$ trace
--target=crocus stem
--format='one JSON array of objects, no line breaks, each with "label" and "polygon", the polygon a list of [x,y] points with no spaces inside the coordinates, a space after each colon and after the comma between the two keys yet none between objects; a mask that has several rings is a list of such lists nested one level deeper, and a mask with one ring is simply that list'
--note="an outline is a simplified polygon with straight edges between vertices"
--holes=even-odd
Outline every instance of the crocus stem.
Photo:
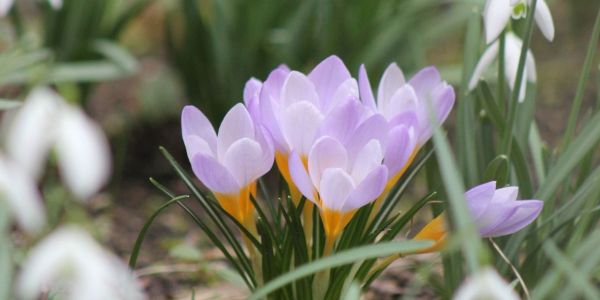
[{"label": "crocus stem", "polygon": [[387,257],[379,261],[371,270],[366,277],[366,278],[370,278],[375,274],[380,271],[386,268],[392,263],[396,260],[402,257],[402,255],[400,254],[396,254]]},{"label": "crocus stem", "polygon": [[[242,234],[243,240],[248,250],[250,256],[250,260],[256,276],[256,281],[259,286],[262,285],[262,258],[260,253],[255,246],[246,235]],[[245,228],[256,238],[258,238],[258,236],[255,221],[254,223],[254,218],[250,218],[246,221],[244,223]]]},{"label": "crocus stem", "polygon": [[[314,278],[313,285],[313,299],[316,300],[325,299],[326,293],[329,285],[330,269],[326,269],[317,273]],[[333,249],[336,237],[326,236],[325,243],[322,257],[325,257],[329,255]]]},{"label": "crocus stem", "polygon": [[307,201],[306,201],[303,208],[303,227],[305,235],[307,248],[309,252],[311,251],[312,247],[313,225],[313,210],[314,206],[311,202]]}]

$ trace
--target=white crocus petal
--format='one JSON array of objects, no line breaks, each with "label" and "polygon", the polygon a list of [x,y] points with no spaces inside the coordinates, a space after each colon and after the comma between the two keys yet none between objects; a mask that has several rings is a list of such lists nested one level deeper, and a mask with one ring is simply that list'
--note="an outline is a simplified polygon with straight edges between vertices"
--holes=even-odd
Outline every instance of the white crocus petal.
[{"label": "white crocus petal", "polygon": [[47,88],[37,88],[29,94],[23,105],[16,113],[9,126],[6,141],[6,149],[8,156],[23,167],[28,174],[37,179],[40,175],[48,153],[52,145],[54,137],[55,120],[60,116],[60,110],[63,100],[55,93]]},{"label": "white crocus petal", "polygon": [[218,130],[217,143],[218,161],[222,160],[227,150],[233,143],[242,138],[248,138],[253,139],[255,134],[254,124],[248,111],[242,103],[238,103],[232,108],[229,111],[225,116]]},{"label": "white crocus petal", "polygon": [[536,4],[536,8],[534,16],[536,22],[542,33],[548,41],[553,41],[555,33],[555,27],[554,29],[553,19],[550,10],[548,6],[544,0],[538,0]]},{"label": "white crocus petal", "polygon": [[379,111],[383,111],[394,94],[399,88],[405,84],[405,79],[403,73],[396,63],[391,63],[386,69],[383,74],[379,84],[377,95],[378,107]]},{"label": "white crocus petal", "polygon": [[80,299],[99,300],[104,299],[127,300],[136,300],[145,298],[136,285],[132,274],[119,259],[100,247],[86,232],[75,227],[66,227],[57,230],[43,240],[30,252],[17,281],[17,294],[24,299],[36,299],[42,291],[48,288],[55,295],[65,293],[66,297],[60,299]]},{"label": "white crocus petal", "polygon": [[13,5],[14,4],[14,0],[0,0],[0,16],[5,16],[9,11]]},{"label": "white crocus petal", "polygon": [[355,183],[356,182],[360,182],[374,169],[382,163],[383,157],[383,151],[381,145],[378,140],[372,139],[374,140],[369,141],[359,153],[356,158],[353,166],[351,175]]},{"label": "white crocus petal", "polygon": [[242,138],[232,144],[224,155],[222,163],[234,177],[240,186],[242,187],[246,186],[261,176],[262,155],[263,155],[260,144],[253,140],[246,138]]},{"label": "white crocus petal", "polygon": [[355,184],[352,179],[352,177],[341,168],[331,168],[325,170],[322,175],[320,183],[320,196],[324,207],[331,210],[341,211],[349,195],[355,188]]},{"label": "white crocus petal", "polygon": [[110,153],[107,141],[100,127],[90,119],[80,110],[72,106],[65,105],[58,125],[55,148],[58,155],[58,163],[63,180],[75,196],[83,200],[88,198],[97,192],[106,182],[110,173]]},{"label": "white crocus petal", "polygon": [[454,300],[475,300],[479,299],[502,300],[518,300],[519,298],[515,291],[502,279],[494,269],[488,267],[469,277],[461,286],[453,297]]},{"label": "white crocus petal", "polygon": [[499,49],[499,45],[498,41],[496,41],[486,49],[476,66],[473,72],[473,74],[469,82],[469,90],[473,90],[477,85],[480,79],[488,68],[496,58],[498,54]]},{"label": "white crocus petal", "polygon": [[282,88],[281,95],[281,100],[284,106],[289,106],[293,104],[301,101],[305,101],[309,102],[318,107],[319,105],[319,98],[316,91],[315,87],[311,81],[303,74],[296,71],[292,71],[288,76],[285,81]]},{"label": "white crocus petal", "polygon": [[483,15],[485,28],[486,38],[486,43],[488,44],[494,41],[501,33],[507,25],[510,20],[512,13],[512,8],[508,0],[488,0],[484,9]]},{"label": "white crocus petal", "polygon": [[282,115],[282,120],[281,129],[290,148],[298,152],[299,156],[304,156],[308,154],[313,144],[317,132],[324,118],[320,111],[312,103],[305,101],[301,101],[293,104],[284,111]]},{"label": "white crocus petal", "polygon": [[42,202],[42,198],[33,179],[27,174],[17,164],[0,155],[0,200],[5,202],[14,215],[18,224],[26,231],[33,233],[37,232],[42,228],[45,223],[45,214]]}]

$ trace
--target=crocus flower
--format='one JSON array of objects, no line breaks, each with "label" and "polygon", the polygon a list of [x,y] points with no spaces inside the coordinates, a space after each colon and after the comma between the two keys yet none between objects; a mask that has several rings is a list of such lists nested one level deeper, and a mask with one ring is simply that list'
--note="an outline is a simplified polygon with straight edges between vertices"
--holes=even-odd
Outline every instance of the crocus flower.
[{"label": "crocus flower", "polygon": [[[476,186],[465,193],[465,197],[469,211],[480,234],[484,238],[508,235],[517,232],[535,220],[541,211],[544,202],[537,200],[523,200],[517,201],[518,188],[513,186],[496,189],[496,182],[492,181],[487,183]],[[416,235],[414,239],[421,240],[433,240],[438,243],[427,252],[440,249],[443,245],[447,231],[445,223],[445,215],[441,214],[429,223]]]},{"label": "crocus flower", "polygon": [[[365,105],[374,112],[383,115],[389,123],[388,139],[389,143],[386,148],[384,161],[389,170],[389,186],[394,184],[400,177],[414,158],[419,148],[429,140],[435,127],[440,125],[447,118],[454,103],[455,97],[453,88],[441,79],[439,72],[433,67],[424,68],[406,82],[403,73],[394,62],[388,66],[381,78],[377,92],[377,99],[374,97],[365,67],[361,66],[359,72],[359,86],[360,96]],[[435,109],[435,122],[431,122],[429,112]]]},{"label": "crocus flower", "polygon": [[194,172],[197,177],[207,188],[211,190],[223,208],[242,224],[246,225],[253,220],[254,209],[249,197],[251,193],[255,194],[256,188],[256,180],[271,169],[274,159],[272,143],[263,128],[255,124],[245,106],[239,102],[226,115],[221,124],[217,135],[211,124],[201,111],[192,106],[187,106],[183,109],[181,118],[182,134],[188,156]]},{"label": "crocus flower", "polygon": [[58,160],[58,165],[62,178],[68,187],[78,199],[87,199],[98,191],[108,179],[110,172],[110,153],[107,141],[100,127],[78,108],[65,102],[60,96],[47,88],[38,88],[30,93],[22,107],[17,111],[9,125],[6,140],[6,154],[32,178],[37,179],[41,174],[50,150],[55,150]]},{"label": "crocus flower", "polygon": [[35,182],[20,166],[3,155],[0,155],[0,200],[1,204],[5,204],[14,216],[21,228],[28,232],[33,233],[38,232],[43,226],[45,222],[45,215],[41,196],[38,190]]},{"label": "crocus flower", "polygon": [[368,132],[360,133],[358,129],[352,135],[352,141],[348,145],[357,145],[346,147],[339,141],[329,136],[323,136],[316,141],[310,150],[307,161],[308,173],[304,163],[299,154],[293,151],[289,160],[290,171],[292,179],[304,196],[315,204],[319,208],[327,239],[326,247],[324,253],[330,251],[336,238],[348,223],[356,210],[376,199],[383,191],[387,177],[387,168],[381,164],[383,159],[383,149],[378,139],[368,139],[364,138]]},{"label": "crocus flower", "polygon": [[341,60],[336,56],[329,56],[312,70],[308,76],[296,71],[290,71],[286,66],[281,66],[274,70],[263,84],[259,94],[260,121],[269,131],[273,139],[276,150],[275,158],[279,169],[289,186],[294,200],[298,201],[300,196],[290,176],[288,164],[289,155],[293,150],[300,156],[302,160],[306,160],[312,146],[319,136],[318,132],[325,117],[331,110],[341,103],[349,99],[359,99],[357,84]]},{"label": "crocus flower", "polygon": [[[14,0],[0,0],[0,16],[5,16],[10,10],[14,4]],[[48,0],[53,9],[60,9],[62,6],[62,0]]]},{"label": "crocus flower", "polygon": [[516,300],[520,299],[517,294],[512,288],[493,268],[488,267],[479,271],[468,278],[464,282],[457,291],[453,298],[455,300],[473,300],[482,299],[505,300]]},{"label": "crocus flower", "polygon": [[[485,27],[486,41],[488,44],[494,41],[506,27],[512,16],[514,18],[519,18],[524,17],[527,7],[531,5],[531,0],[488,0],[486,3],[483,14]],[[552,41],[554,37],[555,31],[551,13],[549,8],[544,0],[537,0],[534,17],[538,26],[547,40]]]},{"label": "crocus flower", "polygon": [[146,299],[138,287],[132,274],[125,265],[115,256],[102,248],[84,231],[75,227],[65,227],[55,231],[39,243],[29,254],[18,277],[17,286],[17,293],[23,299],[37,299],[42,292],[51,292],[55,294],[65,294],[66,298],[74,300],[83,299],[99,299],[131,300]]},{"label": "crocus flower", "polygon": [[[515,86],[522,45],[522,40],[513,33],[511,32],[506,35],[504,58],[505,56],[504,72],[507,82],[512,91]],[[482,76],[487,69],[495,60],[498,55],[499,49],[499,41],[496,41],[487,48],[481,57],[473,72],[473,74],[469,83],[469,90],[473,90]],[[526,56],[524,75],[523,77],[518,99],[521,103],[525,98],[526,84],[526,80],[535,83],[537,79],[535,61],[533,55],[529,49]]]}]

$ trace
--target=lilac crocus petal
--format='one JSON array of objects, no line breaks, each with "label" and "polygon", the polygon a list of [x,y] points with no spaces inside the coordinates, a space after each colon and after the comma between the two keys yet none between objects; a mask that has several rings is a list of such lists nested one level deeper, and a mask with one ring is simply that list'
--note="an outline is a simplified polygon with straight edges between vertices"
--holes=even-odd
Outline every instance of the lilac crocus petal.
[{"label": "lilac crocus petal", "polygon": [[392,128],[397,126],[401,126],[417,128],[419,127],[419,120],[417,116],[416,110],[407,110],[394,116],[389,122],[389,127]]},{"label": "lilac crocus petal", "polygon": [[348,165],[348,162],[346,150],[342,144],[333,138],[325,136],[317,140],[312,148],[308,157],[308,170],[314,186],[320,189],[321,176],[326,169],[331,168],[337,168],[346,169]]},{"label": "lilac crocus petal", "polygon": [[531,223],[537,218],[541,211],[543,206],[543,202],[538,200],[523,200],[519,201],[514,201],[513,203],[517,208],[515,213],[511,217],[504,222],[498,226],[492,231],[487,234],[491,237],[494,237],[512,234],[522,229]]},{"label": "lilac crocus petal", "polygon": [[354,162],[359,152],[370,140],[374,139],[378,140],[383,148],[386,148],[386,143],[388,127],[388,123],[383,116],[379,114],[375,114],[368,118],[359,125],[353,133],[351,138],[346,145],[349,161]]},{"label": "lilac crocus petal", "polygon": [[397,126],[391,129],[388,134],[388,143],[385,152],[384,164],[388,169],[390,177],[395,176],[397,172],[403,169],[416,147],[416,139],[413,127],[408,127],[400,125],[402,126]]},{"label": "lilac crocus petal", "polygon": [[441,76],[438,70],[433,66],[429,66],[422,69],[418,72],[410,79],[408,83],[412,86],[420,101],[423,101],[429,97],[432,90],[442,82]]},{"label": "lilac crocus petal", "polygon": [[369,79],[364,64],[361,64],[359,71],[359,77],[358,81],[360,98],[363,102],[365,106],[366,106],[376,112],[376,105],[374,97]]},{"label": "lilac crocus petal", "polygon": [[474,70],[468,85],[469,90],[474,90],[477,85],[479,81],[483,76],[484,73],[496,58],[498,56],[499,46],[498,40],[487,48],[479,60]]},{"label": "lilac crocus petal", "polygon": [[348,197],[355,187],[355,185],[350,175],[341,168],[329,168],[324,171],[320,183],[319,191],[322,203],[325,208],[337,211],[343,211],[344,205]]},{"label": "lilac crocus petal", "polygon": [[243,100],[250,114],[254,120],[259,120],[259,96],[260,90],[262,86],[262,82],[254,78],[252,78],[246,82],[243,93]]},{"label": "lilac crocus petal", "polygon": [[299,155],[304,155],[308,154],[323,120],[323,116],[319,110],[311,103],[305,101],[301,101],[293,104],[284,111],[282,115],[281,128],[287,142],[290,148],[298,151]]},{"label": "lilac crocus petal", "polygon": [[262,160],[262,148],[257,142],[248,138],[243,138],[234,142],[228,149],[222,159],[223,165],[226,167],[236,180],[239,186],[245,186],[252,182],[262,175],[260,171],[263,164]]},{"label": "lilac crocus petal", "polygon": [[279,104],[275,102],[269,94],[267,87],[267,82],[265,82],[260,92],[259,108],[260,122],[269,132],[274,144],[278,151],[289,152],[289,147],[286,141],[281,128],[280,128],[278,119],[276,115],[275,111],[278,111]]},{"label": "lilac crocus petal", "polygon": [[321,107],[328,107],[328,102],[332,101],[339,86],[349,79],[351,79],[351,75],[347,68],[339,57],[332,55],[327,58],[317,65],[310,73],[308,77],[314,84],[317,93],[321,102]]},{"label": "lilac crocus petal", "polygon": [[536,4],[536,8],[534,16],[536,23],[544,36],[548,41],[553,41],[555,33],[555,27],[554,29],[553,19],[549,8],[547,4],[544,0],[539,0]]},{"label": "lilac crocus petal", "polygon": [[474,220],[477,226],[482,237],[488,237],[494,232],[492,231],[514,215],[518,208],[512,203],[500,203],[492,204],[490,203],[486,209],[479,218]]},{"label": "lilac crocus petal", "polygon": [[238,193],[241,187],[228,169],[213,158],[209,156],[201,154],[196,154],[191,162],[193,171],[197,178],[209,189],[213,192],[224,194],[234,194]]},{"label": "lilac crocus petal", "polygon": [[342,211],[348,211],[357,209],[373,201],[380,196],[383,191],[387,181],[388,173],[386,166],[379,165],[370,172],[356,187],[351,193],[345,202]]},{"label": "lilac crocus petal", "polygon": [[357,100],[349,100],[333,109],[324,119],[319,130],[319,136],[330,136],[336,139],[342,143],[345,143],[349,140],[360,121],[363,110],[362,104]]},{"label": "lilac crocus petal", "polygon": [[502,188],[496,190],[491,201],[491,203],[504,203],[516,201],[518,194],[518,187],[510,186]]},{"label": "lilac crocus petal", "polygon": [[210,156],[215,158],[215,156],[211,148],[206,141],[195,135],[190,135],[183,138],[186,151],[189,161],[192,161],[193,157],[197,154],[202,154]]},{"label": "lilac crocus petal", "polygon": [[242,138],[254,138],[254,132],[255,130],[253,122],[249,113],[242,103],[238,103],[226,114],[219,128],[217,140],[217,148],[218,156],[220,159],[224,157],[225,153],[231,144]]},{"label": "lilac crocus petal", "polygon": [[349,78],[341,84],[338,87],[333,96],[330,100],[323,103],[322,110],[325,113],[329,113],[333,109],[338,106],[343,104],[348,101],[357,101],[359,98],[358,84],[354,78]]},{"label": "lilac crocus petal", "polygon": [[[425,103],[426,108],[434,109],[436,118],[432,124],[429,114],[420,117],[421,126],[418,140],[418,144],[422,145],[426,143],[432,135],[435,128],[443,123],[448,116],[454,104],[455,98],[454,88],[446,83],[442,83],[432,91],[431,96],[432,103]],[[421,109],[422,115],[423,113],[423,109]]]},{"label": "lilac crocus petal", "polygon": [[383,158],[383,150],[378,140],[374,139],[369,141],[358,154],[356,158],[352,167],[351,176],[355,182],[361,182],[372,170],[381,165]]},{"label": "lilac crocus petal", "polygon": [[265,127],[259,124],[255,136],[258,143],[261,147],[262,153],[260,159],[260,163],[257,170],[259,176],[266,174],[272,167],[274,163],[274,146],[269,134]]},{"label": "lilac crocus petal", "polygon": [[289,72],[289,74],[284,83],[281,93],[281,102],[284,107],[289,106],[298,102],[303,102],[305,101],[311,103],[317,107],[320,107],[319,98],[314,85],[305,75],[301,73],[296,71]]},{"label": "lilac crocus petal", "polygon": [[[204,141],[211,151],[212,155],[216,155],[217,151],[217,137],[212,125],[205,115],[200,110],[193,106],[189,105],[183,108],[181,116],[181,120],[182,134],[184,141],[190,136],[195,136]],[[196,151],[188,148],[186,143],[186,149],[188,153],[188,156],[193,156]]]},{"label": "lilac crocus petal", "polygon": [[510,3],[506,0],[488,0],[484,9],[483,15],[485,28],[486,39],[486,43],[488,44],[495,40],[501,33],[507,25],[510,20],[512,13],[512,8]]},{"label": "lilac crocus petal", "polygon": [[405,80],[404,76],[402,72],[395,62],[388,66],[384,72],[380,81],[377,94],[377,99],[380,110],[387,105],[391,98],[398,89],[405,84]]},{"label": "lilac crocus petal", "polygon": [[410,110],[415,110],[417,106],[418,102],[417,96],[413,87],[409,84],[405,84],[394,92],[387,103],[380,103],[380,112],[385,116],[387,120],[391,120],[393,118],[397,115],[405,111]]},{"label": "lilac crocus petal", "polygon": [[490,202],[494,196],[496,189],[496,181],[491,181],[474,187],[469,190],[465,193],[465,198],[470,212],[473,219],[478,219],[484,212],[487,208]]},{"label": "lilac crocus petal", "polygon": [[296,186],[305,197],[315,203],[317,203],[315,197],[315,190],[308,174],[298,154],[294,150],[290,155],[288,164],[291,177],[293,181]]}]

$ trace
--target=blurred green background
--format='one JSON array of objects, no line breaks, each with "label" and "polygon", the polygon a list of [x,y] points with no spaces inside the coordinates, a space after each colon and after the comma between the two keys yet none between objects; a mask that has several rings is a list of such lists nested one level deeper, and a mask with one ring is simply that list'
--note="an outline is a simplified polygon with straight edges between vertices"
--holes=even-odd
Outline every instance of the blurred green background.
[{"label": "blurred green background", "polygon": [[[0,20],[0,99],[22,99],[30,88],[38,84],[50,84],[71,102],[79,104],[102,125],[110,139],[114,157],[113,178],[105,193],[94,199],[92,208],[67,209],[61,206],[55,208],[55,222],[84,215],[96,216],[93,227],[108,245],[125,257],[130,251],[135,235],[148,215],[163,201],[147,182],[149,175],[182,189],[167,163],[156,149],[162,144],[184,162],[185,157],[179,129],[179,111],[187,103],[198,105],[216,125],[233,103],[241,101],[244,83],[252,77],[265,80],[270,70],[283,63],[294,69],[308,71],[322,59],[332,54],[340,56],[355,76],[361,63],[365,63],[372,82],[377,82],[384,68],[391,62],[397,62],[407,76],[432,63],[441,70],[444,78],[456,86],[462,77],[462,48],[467,19],[474,14],[479,14],[484,1],[474,0],[303,0],[65,0],[61,9],[55,10],[44,0],[19,0],[7,16]],[[556,41],[549,43],[535,30],[532,48],[537,59],[538,75],[536,116],[543,138],[553,145],[562,134],[593,21],[595,11],[589,9],[589,0],[549,1],[557,29]],[[197,245],[200,233],[173,211],[156,230],[147,251],[142,251],[141,263],[157,262],[168,256],[198,258],[187,245]],[[158,294],[176,293],[181,277],[170,276],[158,279],[150,290]],[[48,201],[65,195],[59,188],[49,187],[44,191]],[[595,84],[589,88],[584,105],[593,105]],[[451,119],[446,126],[453,128]]]}]

